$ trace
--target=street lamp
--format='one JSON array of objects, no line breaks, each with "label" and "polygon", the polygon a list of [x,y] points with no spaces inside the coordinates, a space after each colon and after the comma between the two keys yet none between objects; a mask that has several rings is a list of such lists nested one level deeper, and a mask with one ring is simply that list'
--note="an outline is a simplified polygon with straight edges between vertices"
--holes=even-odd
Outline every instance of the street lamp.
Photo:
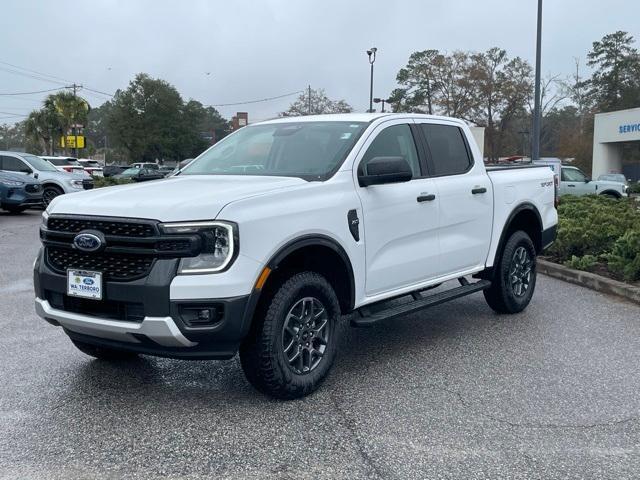
[{"label": "street lamp", "polygon": [[371,49],[367,50],[368,60],[370,64],[370,103],[368,112],[371,113],[373,112],[373,79],[374,63],[376,59],[376,55],[377,49],[376,47],[372,47]]},{"label": "street lamp", "polygon": [[541,43],[542,21],[542,0],[538,0],[537,21],[536,59],[535,78],[535,100],[533,124],[532,147],[532,160],[539,160],[540,156],[540,145],[541,101],[541,90],[540,86],[541,80]]}]

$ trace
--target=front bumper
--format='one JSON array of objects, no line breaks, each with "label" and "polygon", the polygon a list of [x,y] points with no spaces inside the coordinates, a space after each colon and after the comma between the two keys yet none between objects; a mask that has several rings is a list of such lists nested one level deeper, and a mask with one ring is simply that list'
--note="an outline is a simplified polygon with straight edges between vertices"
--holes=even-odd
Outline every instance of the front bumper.
[{"label": "front bumper", "polygon": [[34,207],[43,205],[42,190],[35,192],[27,192],[24,187],[19,188],[8,188],[6,194],[0,198],[0,202],[2,206],[19,207]]},{"label": "front bumper", "polygon": [[[66,296],[67,278],[51,269],[44,258],[43,248],[34,265],[35,306],[37,314],[52,324],[63,327],[67,336],[87,343],[165,357],[189,359],[222,359],[232,357],[237,351],[242,340],[247,334],[253,313],[251,295],[245,295],[223,298],[172,299],[170,295],[171,285],[176,273],[177,259],[157,259],[148,275],[135,281],[121,282],[106,281],[103,286],[104,301],[86,300],[82,301]],[[215,309],[215,321],[208,325],[193,324],[189,316],[194,307]]]}]

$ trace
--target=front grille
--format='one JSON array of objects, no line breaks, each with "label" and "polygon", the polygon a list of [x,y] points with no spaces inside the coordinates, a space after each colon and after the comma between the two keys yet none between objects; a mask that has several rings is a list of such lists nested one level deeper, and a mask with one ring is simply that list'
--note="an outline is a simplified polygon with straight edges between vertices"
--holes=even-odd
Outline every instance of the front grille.
[{"label": "front grille", "polygon": [[47,262],[52,269],[61,274],[66,274],[67,269],[78,269],[103,272],[105,280],[118,280],[122,281],[133,280],[148,275],[154,261],[154,257],[150,256],[135,254],[109,253],[105,252],[99,253],[90,253],[58,247],[46,247]]},{"label": "front grille", "polygon": [[127,237],[134,237],[139,238],[155,236],[155,227],[150,223],[140,223],[117,221],[61,217],[49,217],[47,224],[48,230],[72,233],[78,233],[84,230],[97,230],[106,235],[113,235]]},{"label": "front grille", "polygon": [[89,179],[83,179],[83,187],[85,190],[89,190],[94,188],[94,184],[93,180]]},{"label": "front grille", "polygon": [[46,291],[45,296],[53,308],[70,312],[86,315],[96,316],[102,318],[134,322],[142,322],[145,316],[143,304],[108,300],[104,301],[91,300],[68,296],[57,292],[50,291]]},{"label": "front grille", "polygon": [[25,191],[29,193],[36,193],[41,191],[40,185],[38,184],[27,184],[25,187]]}]

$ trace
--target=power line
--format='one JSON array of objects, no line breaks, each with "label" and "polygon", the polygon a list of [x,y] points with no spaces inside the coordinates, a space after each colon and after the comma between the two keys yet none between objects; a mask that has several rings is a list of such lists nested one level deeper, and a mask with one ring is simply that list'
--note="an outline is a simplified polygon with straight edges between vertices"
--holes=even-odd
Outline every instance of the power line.
[{"label": "power line", "polygon": [[305,92],[303,90],[293,92],[277,96],[254,100],[230,103],[205,105],[205,106],[218,107],[234,106],[237,105],[250,104],[264,102],[278,99],[298,94]]},{"label": "power line", "polygon": [[33,70],[23,67],[18,66],[7,62],[1,61],[0,60],[0,64],[6,65],[15,68],[36,74],[41,76],[53,78],[53,79],[60,80],[66,83],[72,83],[72,81],[64,78],[58,77],[54,75],[47,74]]},{"label": "power line", "polygon": [[65,82],[62,82],[43,77],[44,76],[39,76],[28,73],[15,70],[4,67],[0,67],[0,71],[2,71],[16,75],[22,76],[28,78],[34,79],[45,82],[61,85],[65,85]]},{"label": "power line", "polygon": [[62,89],[62,87],[58,88],[56,88],[43,90],[27,92],[18,92],[4,93],[0,93],[0,96],[13,96],[26,95],[44,93],[55,91]]},{"label": "power line", "polygon": [[10,112],[0,111],[0,114],[9,115],[9,116],[18,117],[26,117],[29,115],[19,114],[12,113]]}]

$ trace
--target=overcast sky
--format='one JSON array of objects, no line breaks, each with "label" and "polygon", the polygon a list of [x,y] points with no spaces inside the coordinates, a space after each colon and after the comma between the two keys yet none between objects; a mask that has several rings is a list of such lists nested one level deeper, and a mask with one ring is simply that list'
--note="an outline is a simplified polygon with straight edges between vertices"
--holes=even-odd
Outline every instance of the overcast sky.
[{"label": "overcast sky", "polygon": [[[1,10],[0,93],[53,89],[61,85],[15,74],[7,63],[85,85],[95,90],[111,93],[126,86],[136,73],[145,72],[174,84],[185,98],[193,98],[205,104],[219,104],[277,96],[305,88],[308,84],[325,89],[331,98],[344,98],[359,112],[368,108],[369,67],[365,51],[372,46],[379,48],[375,69],[374,96],[386,96],[395,86],[395,76],[412,52],[425,49],[456,50],[484,50],[496,46],[507,49],[510,56],[520,56],[533,63],[535,52],[535,26],[536,0],[298,0],[206,1],[116,0],[67,1],[3,0]],[[640,3],[624,0],[544,0],[543,74],[568,74],[574,69],[574,56],[584,59],[593,41],[612,31],[625,30],[639,37]],[[249,111],[250,122],[270,117],[287,108],[294,96],[278,100],[236,107],[219,107],[220,112],[228,118],[237,111]],[[8,113],[25,114],[37,106],[46,94],[22,96],[0,96],[0,123],[8,122]],[[86,91],[82,92],[92,105],[99,105],[108,97]]]}]

